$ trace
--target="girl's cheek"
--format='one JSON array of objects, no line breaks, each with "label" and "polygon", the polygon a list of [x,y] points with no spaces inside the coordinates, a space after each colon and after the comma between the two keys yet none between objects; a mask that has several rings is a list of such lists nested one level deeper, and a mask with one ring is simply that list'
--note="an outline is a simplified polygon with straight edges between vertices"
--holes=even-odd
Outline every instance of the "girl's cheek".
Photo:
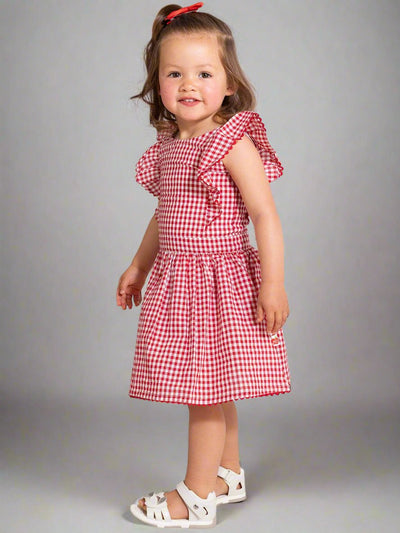
[{"label": "girl's cheek", "polygon": [[160,95],[163,96],[167,96],[171,94],[173,90],[173,88],[171,84],[167,82],[165,82],[160,85]]},{"label": "girl's cheek", "polygon": [[215,94],[217,88],[216,84],[212,83],[210,83],[202,90],[207,94],[211,95]]},{"label": "girl's cheek", "polygon": [[168,91],[166,91],[165,87],[161,87],[159,91],[160,96],[162,100],[164,100],[168,98]]}]

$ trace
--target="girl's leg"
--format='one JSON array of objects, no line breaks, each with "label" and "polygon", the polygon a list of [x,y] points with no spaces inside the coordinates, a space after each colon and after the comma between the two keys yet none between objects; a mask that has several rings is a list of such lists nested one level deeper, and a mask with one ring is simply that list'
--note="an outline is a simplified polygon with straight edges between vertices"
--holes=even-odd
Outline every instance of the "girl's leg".
[{"label": "girl's leg", "polygon": [[189,406],[189,439],[188,464],[186,473],[185,482],[189,488],[195,492],[202,498],[206,498],[210,492],[215,490],[218,468],[220,464],[225,444],[226,426],[224,412],[221,404],[210,406]]},{"label": "girl's leg", "polygon": [[223,409],[226,425],[226,430],[225,443],[221,461],[221,466],[235,471],[240,474],[239,446],[238,425],[238,417],[235,403],[233,401],[221,404]]},{"label": "girl's leg", "polygon": [[[239,474],[240,472],[239,448],[238,419],[236,407],[235,403],[233,401],[221,404],[225,417],[226,429],[225,442],[220,465]],[[216,487],[216,492],[217,496],[228,492],[228,486],[222,478],[217,478]],[[236,487],[240,489],[240,484]]]},{"label": "girl's leg", "polygon": [[[226,428],[224,411],[222,406],[220,404],[211,406],[189,405],[189,438],[188,463],[184,483],[201,498],[206,498],[210,492],[216,490],[217,471],[220,464],[225,444],[225,434]],[[175,489],[173,491],[166,493],[171,518],[188,518],[188,509]],[[145,509],[144,500],[141,500],[142,508]]]}]

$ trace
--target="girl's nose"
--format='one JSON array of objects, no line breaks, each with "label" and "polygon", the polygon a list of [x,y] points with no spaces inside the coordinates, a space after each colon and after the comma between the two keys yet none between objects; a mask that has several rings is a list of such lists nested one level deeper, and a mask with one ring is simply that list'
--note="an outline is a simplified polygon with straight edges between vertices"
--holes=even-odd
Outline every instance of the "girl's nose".
[{"label": "girl's nose", "polygon": [[188,79],[182,79],[181,85],[180,86],[180,90],[183,91],[188,91],[195,90],[195,85],[192,80]]}]

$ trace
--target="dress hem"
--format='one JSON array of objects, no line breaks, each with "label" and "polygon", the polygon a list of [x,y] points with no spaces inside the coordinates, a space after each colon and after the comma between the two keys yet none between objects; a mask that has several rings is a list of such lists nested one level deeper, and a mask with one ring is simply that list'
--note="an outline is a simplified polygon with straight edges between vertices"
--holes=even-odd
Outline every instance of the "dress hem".
[{"label": "dress hem", "polygon": [[259,398],[269,396],[278,396],[283,394],[287,394],[293,391],[290,389],[277,392],[264,393],[259,395],[254,395],[234,397],[233,398],[215,402],[206,402],[198,403],[181,401],[167,400],[163,400],[153,399],[137,395],[129,394],[129,398],[138,399],[160,403],[167,403],[185,405],[216,405],[233,401],[248,399]]}]

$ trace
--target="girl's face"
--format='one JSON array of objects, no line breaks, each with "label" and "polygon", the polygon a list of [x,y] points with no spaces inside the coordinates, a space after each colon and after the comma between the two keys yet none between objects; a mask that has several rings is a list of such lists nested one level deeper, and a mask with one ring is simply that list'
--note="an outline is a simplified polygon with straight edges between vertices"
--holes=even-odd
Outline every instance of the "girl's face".
[{"label": "girl's face", "polygon": [[160,95],[163,103],[167,110],[175,116],[181,136],[187,137],[198,136],[220,125],[213,120],[213,115],[220,109],[225,96],[231,95],[235,92],[228,86],[226,74],[219,56],[219,44],[215,34],[174,34],[162,41],[160,51],[159,80]]}]

